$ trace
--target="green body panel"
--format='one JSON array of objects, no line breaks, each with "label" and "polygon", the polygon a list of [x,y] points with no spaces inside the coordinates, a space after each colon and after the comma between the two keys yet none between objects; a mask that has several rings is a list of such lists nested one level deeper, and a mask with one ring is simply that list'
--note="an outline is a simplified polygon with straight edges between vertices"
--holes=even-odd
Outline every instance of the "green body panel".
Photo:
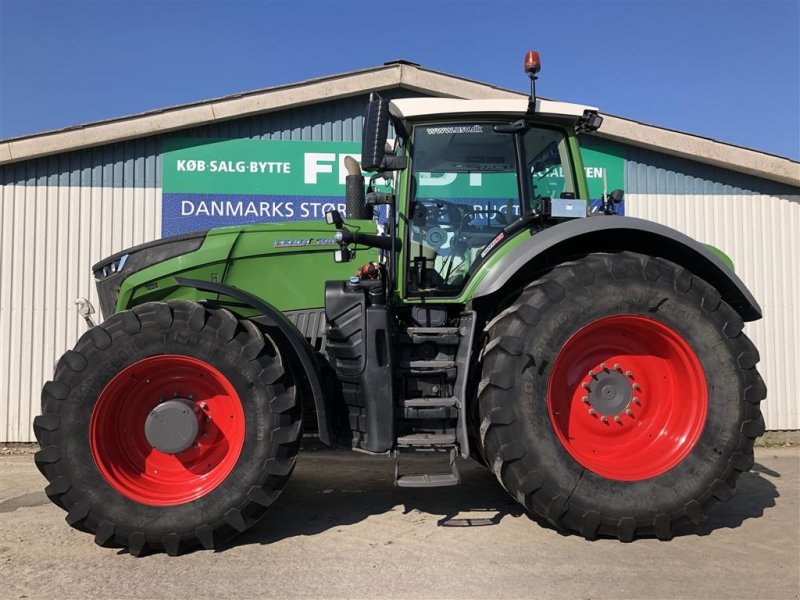
[{"label": "green body panel", "polygon": [[704,244],[707,248],[719,258],[730,270],[733,274],[735,271],[734,264],[731,258],[724,252],[718,248],[709,244]]},{"label": "green body panel", "polygon": [[[116,309],[120,311],[144,302],[169,299],[207,300],[219,298],[215,294],[179,287],[175,281],[175,277],[217,282],[244,290],[266,301],[281,311],[324,307],[324,281],[349,279],[362,264],[378,260],[378,251],[374,249],[357,249],[357,261],[341,264],[333,263],[333,250],[338,247],[333,241],[335,229],[324,222],[312,221],[251,225],[210,230],[200,248],[196,251],[158,263],[135,273],[125,279],[121,287]],[[362,232],[375,233],[375,224],[371,221],[352,221],[352,225],[361,227]],[[240,315],[249,312],[239,309]]]}]

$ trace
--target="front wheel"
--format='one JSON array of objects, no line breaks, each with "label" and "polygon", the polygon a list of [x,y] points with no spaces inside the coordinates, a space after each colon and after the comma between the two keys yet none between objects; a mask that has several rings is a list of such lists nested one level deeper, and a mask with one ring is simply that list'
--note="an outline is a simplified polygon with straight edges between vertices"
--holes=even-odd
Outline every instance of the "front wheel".
[{"label": "front wheel", "polygon": [[275,345],[250,321],[240,321],[229,312],[183,301],[144,304],[115,315],[86,333],[57,364],[54,380],[43,386],[42,413],[33,424],[42,449],[35,456],[36,464],[50,482],[45,491],[52,501],[67,511],[68,524],[94,534],[96,543],[127,546],[133,554],[162,550],[172,555],[199,545],[211,548],[254,523],[278,496],[294,465],[300,439],[301,409],[293,382]]},{"label": "front wheel", "polygon": [[627,253],[595,254],[558,266],[526,288],[514,303],[489,323],[478,402],[480,445],[484,457],[506,489],[530,510],[560,527],[588,537],[613,536],[625,541],[652,535],[668,540],[683,523],[701,523],[712,505],[731,497],[738,474],[751,468],[753,440],[764,430],[759,404],[767,392],[755,368],[759,354],[742,331],[743,321],[709,284],[667,260]]}]

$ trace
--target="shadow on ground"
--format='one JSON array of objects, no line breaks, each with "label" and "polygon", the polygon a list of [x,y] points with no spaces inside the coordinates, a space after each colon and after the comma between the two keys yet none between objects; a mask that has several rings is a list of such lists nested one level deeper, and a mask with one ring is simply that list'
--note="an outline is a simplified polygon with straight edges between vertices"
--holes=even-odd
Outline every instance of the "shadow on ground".
[{"label": "shadow on ground", "polygon": [[[497,524],[505,517],[520,517],[525,511],[497,483],[493,475],[473,461],[463,461],[458,465],[463,480],[459,486],[436,488],[398,488],[393,485],[393,461],[389,458],[364,456],[350,452],[324,452],[303,452],[298,459],[298,465],[287,487],[262,520],[252,528],[234,539],[228,547],[256,543],[266,544],[298,535],[313,535],[327,530],[360,522],[373,515],[382,514],[400,507],[405,515],[415,511],[438,517],[438,525],[445,527],[489,526]],[[459,518],[462,513],[471,513],[469,518]]]},{"label": "shadow on ground", "polygon": [[[438,525],[444,527],[469,527],[497,525],[504,518],[530,519],[552,530],[549,524],[529,514],[501,488],[492,473],[473,461],[461,461],[459,467],[462,477],[461,486],[421,489],[396,488],[393,484],[393,463],[389,458],[369,457],[342,451],[303,452],[298,459],[298,466],[284,492],[259,523],[220,550],[248,544],[266,544],[297,536],[311,536],[328,530],[361,522],[371,516],[385,513],[400,507],[404,515],[416,511],[436,517]],[[747,520],[762,516],[765,510],[774,506],[779,493],[769,478],[781,475],[757,464],[753,472],[741,474],[733,500],[714,507],[707,521],[701,525],[680,530],[677,535],[707,535],[718,529],[739,527]]]}]

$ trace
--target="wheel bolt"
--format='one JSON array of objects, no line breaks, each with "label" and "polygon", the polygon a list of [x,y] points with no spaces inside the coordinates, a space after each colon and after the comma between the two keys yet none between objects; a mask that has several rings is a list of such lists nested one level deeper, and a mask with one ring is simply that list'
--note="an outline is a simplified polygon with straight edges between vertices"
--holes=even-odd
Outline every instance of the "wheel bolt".
[{"label": "wheel bolt", "polygon": [[588,373],[588,374],[590,377],[594,377],[596,373],[595,372],[593,369],[590,369]]},{"label": "wheel bolt", "polygon": [[586,404],[589,404],[589,397],[587,396],[583,396],[582,398],[582,402]]},{"label": "wheel bolt", "polygon": [[594,408],[590,408],[589,411],[589,415],[594,416],[596,414],[596,410]]},{"label": "wheel bolt", "polygon": [[619,363],[615,363],[614,366],[614,370],[619,371],[617,372],[622,372],[622,369],[620,364]]},{"label": "wheel bolt", "polygon": [[633,413],[630,409],[626,409],[626,415],[630,417],[633,417]]},{"label": "wheel bolt", "polygon": [[615,416],[614,419],[615,422],[619,424],[622,424],[622,420],[620,416]]},{"label": "wheel bolt", "polygon": [[206,409],[208,406],[206,402],[201,402],[199,406],[200,406],[201,409]]},{"label": "wheel bolt", "polygon": [[640,405],[641,403],[639,398],[637,397],[633,397],[632,402],[635,404]]},{"label": "wheel bolt", "polygon": [[603,364],[602,362],[601,367],[604,371],[608,372],[609,370],[608,366],[604,363]]},{"label": "wheel bolt", "polygon": [[634,383],[632,386],[633,390],[639,391],[640,389],[640,385],[638,383]]},{"label": "wheel bolt", "polygon": [[590,384],[586,382],[585,381],[582,385],[582,388],[586,390],[590,390]]},{"label": "wheel bolt", "polygon": [[630,378],[633,378],[633,372],[629,370],[625,372],[625,375]]},{"label": "wheel bolt", "polygon": [[608,423],[608,418],[606,416],[602,416],[601,418],[601,422],[606,423]]}]

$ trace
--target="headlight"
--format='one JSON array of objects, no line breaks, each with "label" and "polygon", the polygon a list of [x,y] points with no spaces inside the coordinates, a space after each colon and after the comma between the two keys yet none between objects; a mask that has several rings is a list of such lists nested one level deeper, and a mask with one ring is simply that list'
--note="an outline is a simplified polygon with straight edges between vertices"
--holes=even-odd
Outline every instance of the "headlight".
[{"label": "headlight", "polygon": [[205,238],[205,232],[201,232],[157,240],[129,248],[106,258],[92,266],[92,272],[95,277],[101,311],[106,319],[114,312],[123,280],[131,275],[163,261],[193,252],[200,248]]},{"label": "headlight", "polygon": [[94,271],[94,278],[99,281],[121,271],[124,267],[129,255],[125,254],[106,264]]}]

